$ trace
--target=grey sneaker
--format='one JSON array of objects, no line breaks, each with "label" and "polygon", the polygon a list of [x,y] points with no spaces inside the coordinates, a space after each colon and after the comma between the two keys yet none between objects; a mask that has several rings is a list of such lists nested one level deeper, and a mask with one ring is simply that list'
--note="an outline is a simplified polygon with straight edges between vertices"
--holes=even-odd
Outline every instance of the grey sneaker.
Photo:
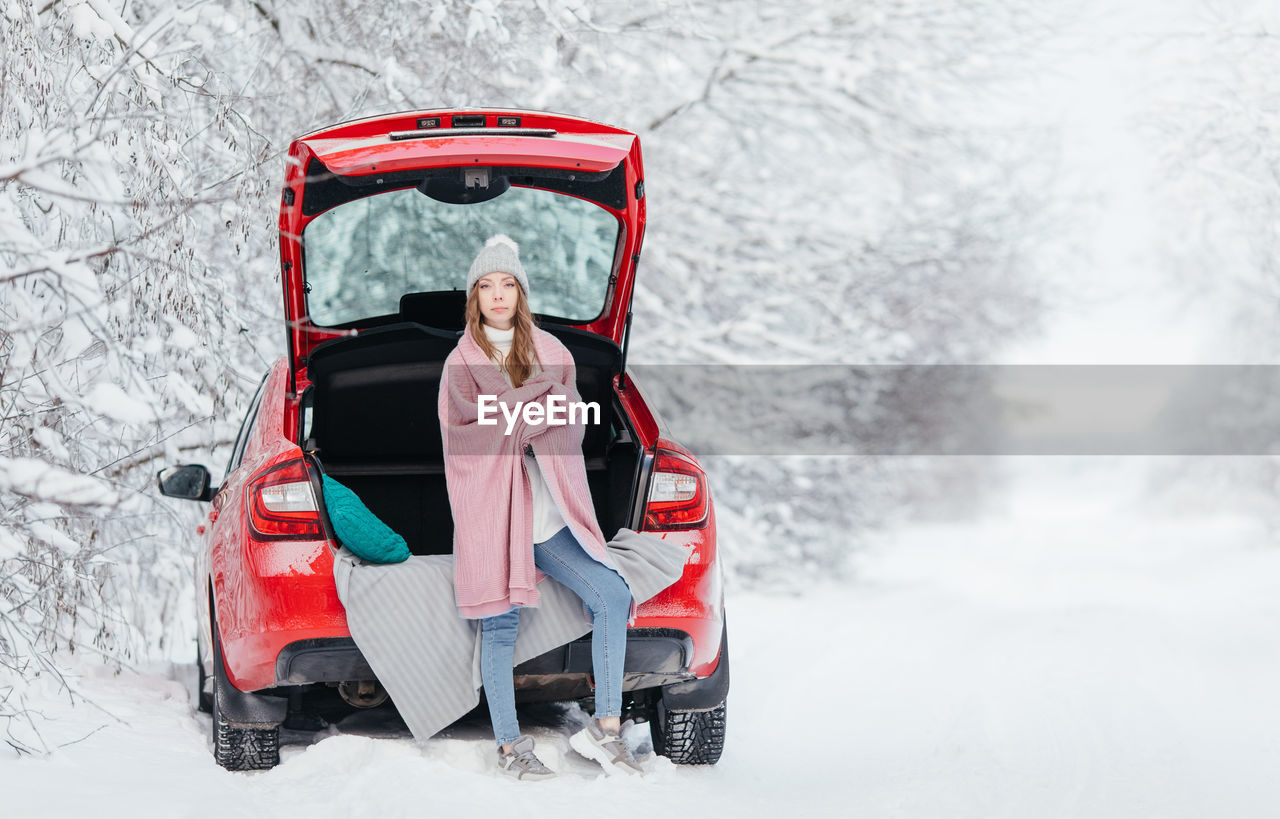
[{"label": "grey sneaker", "polygon": [[533,752],[534,744],[533,738],[523,734],[511,743],[511,750],[504,753],[499,746],[498,753],[499,757],[498,764],[502,772],[519,780],[542,780],[556,777],[556,773],[544,765]]},{"label": "grey sneaker", "polygon": [[[606,733],[595,720],[591,720],[586,727],[570,737],[570,745],[580,755],[598,762],[608,775],[643,775],[643,769],[634,757],[623,739],[620,733]],[[622,725],[622,732],[631,724],[630,720]]]}]

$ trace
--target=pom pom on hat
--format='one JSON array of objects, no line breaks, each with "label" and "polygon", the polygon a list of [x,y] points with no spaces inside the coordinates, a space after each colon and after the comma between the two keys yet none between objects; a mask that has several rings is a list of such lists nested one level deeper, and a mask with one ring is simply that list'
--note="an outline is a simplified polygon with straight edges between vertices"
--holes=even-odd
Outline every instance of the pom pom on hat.
[{"label": "pom pom on hat", "polygon": [[519,249],[517,243],[505,234],[496,234],[488,239],[473,261],[469,271],[466,283],[466,293],[470,292],[480,278],[492,272],[501,272],[514,276],[527,297],[529,293],[529,287],[527,277],[519,258]]}]

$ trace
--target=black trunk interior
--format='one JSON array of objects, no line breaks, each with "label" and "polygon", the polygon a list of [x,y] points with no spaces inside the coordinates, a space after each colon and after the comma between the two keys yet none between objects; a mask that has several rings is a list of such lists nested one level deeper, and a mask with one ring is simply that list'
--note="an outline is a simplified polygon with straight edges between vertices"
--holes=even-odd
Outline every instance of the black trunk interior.
[{"label": "black trunk interior", "polygon": [[[304,400],[304,413],[311,417],[304,448],[315,452],[326,473],[351,488],[375,514],[405,538],[413,554],[447,554],[452,552],[453,524],[447,491],[437,405],[443,362],[456,345],[460,334],[415,323],[402,323],[319,344],[308,361],[308,379],[313,383]],[[559,338],[574,355],[578,389],[583,401],[599,402],[602,422],[584,430],[583,453],[595,511],[606,539],[629,524],[635,498],[639,453],[626,420],[614,399],[612,383],[621,368],[621,350],[610,340],[581,330],[547,323],[541,327]]]}]

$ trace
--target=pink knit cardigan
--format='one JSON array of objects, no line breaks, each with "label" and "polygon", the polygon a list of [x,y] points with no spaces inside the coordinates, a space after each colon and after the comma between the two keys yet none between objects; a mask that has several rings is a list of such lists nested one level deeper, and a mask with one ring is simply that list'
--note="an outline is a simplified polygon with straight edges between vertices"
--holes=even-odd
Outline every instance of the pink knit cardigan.
[{"label": "pink knit cardigan", "polygon": [[[478,395],[497,395],[497,401],[513,409],[517,401],[545,403],[548,395],[564,395],[566,405],[582,400],[577,391],[573,356],[559,340],[539,327],[534,329],[534,347],[542,372],[513,389],[495,362],[486,357],[467,328],[444,364],[438,406],[444,449],[447,487],[454,524],[455,586],[458,607],[463,617],[478,618],[503,613],[513,605],[537,606],[537,584],[545,577],[534,565],[532,545],[532,494],[523,456],[525,445],[531,445],[550,491],[572,533],[592,557],[612,566],[591,501],[581,449],[584,428],[579,424],[526,424],[521,416],[508,436],[507,421],[499,409],[496,426],[479,425]],[[489,402],[489,418],[494,418],[494,402]]]}]

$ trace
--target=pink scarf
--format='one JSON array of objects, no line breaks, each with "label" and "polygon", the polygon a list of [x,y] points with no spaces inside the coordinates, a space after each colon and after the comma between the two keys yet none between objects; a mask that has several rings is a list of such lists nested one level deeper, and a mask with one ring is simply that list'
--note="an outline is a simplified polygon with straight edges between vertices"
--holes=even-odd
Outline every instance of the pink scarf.
[{"label": "pink scarf", "polygon": [[[532,545],[532,492],[525,471],[523,451],[530,444],[565,522],[589,554],[612,567],[591,500],[581,449],[584,430],[581,424],[527,424],[521,415],[507,436],[507,419],[497,407],[503,404],[513,410],[517,402],[546,404],[548,395],[564,395],[564,407],[582,400],[576,389],[574,357],[558,339],[540,328],[534,328],[534,349],[543,371],[518,388],[511,388],[497,364],[488,358],[477,344],[468,327],[444,365],[438,407],[444,447],[446,480],[454,524],[455,590],[461,615],[472,619],[503,613],[513,605],[537,606],[537,584],[545,577],[534,565]],[[488,418],[496,417],[497,425],[479,425],[478,395],[497,395],[496,402],[488,401]],[[601,407],[602,416],[611,408]]]}]

